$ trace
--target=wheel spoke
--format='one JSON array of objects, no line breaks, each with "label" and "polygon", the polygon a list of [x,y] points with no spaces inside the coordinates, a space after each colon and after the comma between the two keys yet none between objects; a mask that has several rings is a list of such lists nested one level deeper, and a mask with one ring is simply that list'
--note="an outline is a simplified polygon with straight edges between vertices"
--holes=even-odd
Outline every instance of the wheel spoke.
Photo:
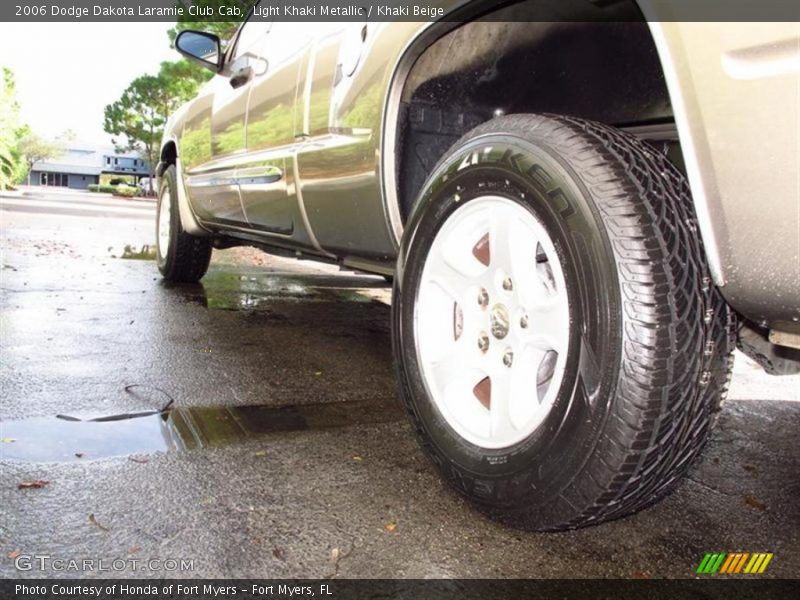
[{"label": "wheel spoke", "polygon": [[458,266],[444,253],[437,253],[429,258],[430,264],[430,274],[428,281],[441,289],[456,302],[460,304],[466,304],[470,298],[470,291],[473,287],[471,282],[466,274],[460,270]]},{"label": "wheel spoke", "polygon": [[499,208],[491,212],[489,233],[490,253],[491,266],[495,269],[499,268],[504,270],[513,277],[515,274],[512,269],[512,265],[514,258],[511,246],[512,223],[504,209]]},{"label": "wheel spoke", "polygon": [[568,339],[568,329],[569,325],[566,304],[558,297],[554,297],[546,304],[541,305],[536,309],[529,312],[528,326],[522,335],[523,342],[531,345],[541,350],[554,350],[559,353],[565,352]]},{"label": "wheel spoke", "polygon": [[431,365],[434,378],[439,389],[444,389],[453,382],[468,376],[471,372],[475,372],[473,384],[477,384],[484,375],[477,374],[482,373],[480,361],[480,351],[476,344],[472,344],[467,335],[463,335],[451,345],[451,351],[447,352]]},{"label": "wheel spoke", "polygon": [[534,265],[535,256],[536,240],[531,238],[531,231],[520,231],[519,215],[504,207],[491,212],[489,233],[491,266],[495,270],[500,269],[515,282],[526,278],[526,271]]},{"label": "wheel spoke", "polygon": [[502,371],[498,368],[490,377],[491,385],[490,416],[491,423],[490,432],[493,437],[506,438],[514,435],[516,429],[512,423],[510,410],[512,382],[511,373],[509,369]]}]

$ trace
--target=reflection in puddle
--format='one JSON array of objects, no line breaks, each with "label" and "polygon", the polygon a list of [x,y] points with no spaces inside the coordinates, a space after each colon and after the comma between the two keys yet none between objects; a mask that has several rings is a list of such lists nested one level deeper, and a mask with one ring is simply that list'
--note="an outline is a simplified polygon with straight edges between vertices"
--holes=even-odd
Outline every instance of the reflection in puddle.
[{"label": "reflection in puddle", "polygon": [[182,408],[119,420],[72,421],[54,417],[46,417],[0,422],[0,458],[30,462],[77,461],[138,454],[186,450],[230,444],[243,439],[268,434],[306,430],[315,430],[358,425],[394,422],[405,418],[399,405],[362,401],[277,408],[258,406],[233,407]]},{"label": "reflection in puddle", "polygon": [[[157,249],[155,245],[145,244],[140,247],[132,245],[125,245],[121,253],[113,252],[111,255],[112,258],[118,258],[132,260],[142,260],[151,261],[157,259]],[[108,250],[112,251],[113,247]]]},{"label": "reflection in puddle", "polygon": [[256,276],[240,274],[217,268],[209,271],[202,283],[191,289],[177,288],[187,300],[198,303],[212,310],[249,311],[268,310],[275,300],[369,303],[376,302],[388,305],[391,300],[391,288],[384,280],[369,276],[309,274],[260,273]]}]

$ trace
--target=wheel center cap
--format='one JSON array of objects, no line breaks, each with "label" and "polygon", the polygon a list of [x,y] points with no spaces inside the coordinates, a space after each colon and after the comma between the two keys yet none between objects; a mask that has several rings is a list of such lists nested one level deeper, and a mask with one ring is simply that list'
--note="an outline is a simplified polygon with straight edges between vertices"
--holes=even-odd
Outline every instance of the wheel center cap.
[{"label": "wheel center cap", "polygon": [[508,310],[503,304],[496,304],[491,310],[490,317],[491,333],[495,338],[500,340],[505,338],[509,332],[510,319]]}]

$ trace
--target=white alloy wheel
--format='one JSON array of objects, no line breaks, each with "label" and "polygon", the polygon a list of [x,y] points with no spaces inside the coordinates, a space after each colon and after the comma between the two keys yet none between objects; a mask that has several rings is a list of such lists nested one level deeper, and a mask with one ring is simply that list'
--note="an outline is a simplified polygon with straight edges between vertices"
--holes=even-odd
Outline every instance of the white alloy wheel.
[{"label": "white alloy wheel", "polygon": [[551,238],[539,220],[528,210],[508,198],[486,195],[467,202],[449,217],[436,235],[425,260],[414,311],[415,336],[423,379],[434,403],[452,429],[471,444],[488,449],[508,448],[528,438],[541,424],[549,412],[560,388],[567,358],[570,325],[568,297],[562,267]]},{"label": "white alloy wheel", "polygon": [[168,252],[171,233],[171,193],[166,186],[162,194],[158,217],[158,238],[157,240],[159,253],[162,258],[166,258]]}]

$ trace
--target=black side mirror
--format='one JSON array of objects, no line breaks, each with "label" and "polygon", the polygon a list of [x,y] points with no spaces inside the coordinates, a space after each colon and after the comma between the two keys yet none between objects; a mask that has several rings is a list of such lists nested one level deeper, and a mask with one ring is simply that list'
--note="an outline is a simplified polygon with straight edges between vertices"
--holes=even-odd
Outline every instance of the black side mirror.
[{"label": "black side mirror", "polygon": [[175,42],[175,48],[183,55],[197,63],[215,72],[219,72],[222,56],[220,39],[216,35],[202,31],[184,30],[179,33]]}]

